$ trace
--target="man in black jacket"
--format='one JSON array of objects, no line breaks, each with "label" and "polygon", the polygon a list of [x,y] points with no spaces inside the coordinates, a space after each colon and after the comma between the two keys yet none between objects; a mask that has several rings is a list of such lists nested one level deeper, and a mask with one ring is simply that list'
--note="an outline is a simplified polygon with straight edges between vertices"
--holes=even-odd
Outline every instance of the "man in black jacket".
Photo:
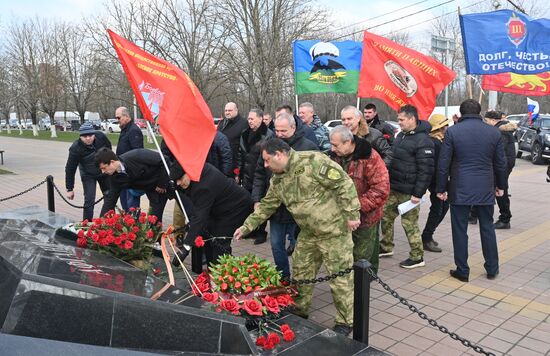
[{"label": "man in black jacket", "polygon": [[[283,279],[290,280],[290,267],[287,256],[293,253],[296,242],[296,237],[298,233],[298,227],[293,218],[284,205],[281,205],[269,220],[270,222],[270,237],[273,257],[278,270],[281,271]],[[285,111],[280,111],[276,117],[275,122],[275,135],[287,143],[290,147],[296,151],[306,151],[311,150],[318,151],[317,144],[305,138],[303,131],[296,129],[296,121],[293,116]],[[252,199],[254,203],[254,208],[258,206],[260,201],[266,194],[271,176],[272,172],[265,167],[263,158],[260,154],[254,177],[252,193]],[[288,237],[289,245],[288,250],[286,247],[286,241]]]},{"label": "man in black jacket", "polygon": [[[484,121],[489,124],[498,128],[503,138],[504,151],[507,163],[507,173],[506,180],[507,182],[515,164],[516,157],[514,132],[516,131],[517,125],[506,120],[504,114],[496,111],[490,111],[485,114]],[[497,196],[496,199],[500,213],[499,218],[494,225],[495,229],[511,229],[510,221],[512,216],[510,208],[510,201],[508,193],[508,188],[505,188],[502,196]]]},{"label": "man in black jacket", "polygon": [[[438,197],[442,200],[449,200],[450,204],[454,258],[456,269],[449,272],[451,276],[466,283],[469,279],[468,252],[468,215],[472,206],[476,208],[479,218],[481,244],[485,261],[484,266],[486,270],[488,279],[494,279],[499,272],[498,250],[493,222],[494,204],[495,196],[502,196],[504,191],[507,187],[506,175],[506,162],[504,154],[503,139],[498,129],[483,123],[480,115],[481,105],[473,99],[467,99],[460,106],[461,117],[458,124],[452,126],[448,129],[440,151],[436,184],[436,190]],[[447,188],[449,175],[451,180]]]},{"label": "man in black jacket", "polygon": [[[181,250],[178,254],[182,260],[188,256],[191,247],[195,245],[195,239],[201,234],[205,240],[205,253],[208,264],[216,261],[220,255],[232,253],[231,244],[233,233],[245,220],[252,211],[252,203],[249,192],[236,184],[234,180],[226,177],[218,170],[208,163],[204,165],[199,182],[192,182],[179,163],[175,161],[171,168],[170,177],[177,185],[190,199],[193,205],[193,211],[190,215],[190,225]],[[172,264],[179,265],[178,260],[174,259]]]},{"label": "man in black jacket", "polygon": [[364,106],[363,112],[366,120],[369,127],[373,127],[381,132],[384,136],[388,142],[388,144],[392,145],[394,141],[394,131],[392,126],[379,118],[375,104],[369,103]]},{"label": "man in black jacket", "polygon": [[[273,132],[267,128],[263,121],[263,112],[259,109],[251,109],[248,115],[248,123],[249,127],[241,133],[239,155],[238,160],[239,174],[238,179],[243,188],[250,192],[252,191],[255,172],[258,159],[261,155],[260,148],[260,141],[273,137]],[[265,242],[267,238],[266,223],[263,223],[260,227],[249,235],[254,238],[254,244],[257,245]]]},{"label": "man in black jacket", "polygon": [[[140,148],[144,148],[143,135],[140,128],[136,125],[134,121],[130,116],[129,110],[125,107],[118,107],[115,112],[115,116],[119,123],[121,130],[116,150],[116,155],[119,156],[134,149]],[[122,207],[125,211],[128,211],[130,207],[138,208],[140,205],[140,197],[137,192],[132,192],[124,188],[120,193],[120,199]]]},{"label": "man in black jacket", "polygon": [[144,191],[148,198],[153,215],[157,216],[158,220],[162,222],[162,216],[167,199],[166,190],[169,179],[159,153],[151,150],[143,149],[135,149],[123,154],[119,158],[109,149],[104,148],[98,151],[95,158],[95,161],[101,172],[109,176],[110,187],[109,192],[105,198],[101,214],[103,215],[110,210],[114,209],[119,198],[121,190],[130,188]]},{"label": "man in black jacket", "polygon": [[230,102],[225,105],[224,116],[226,117],[218,124],[217,129],[221,133],[225,134],[229,141],[233,156],[231,168],[231,176],[235,176],[235,169],[238,168],[238,164],[237,159],[239,151],[240,138],[241,134],[248,126],[247,120],[241,117],[238,111],[237,104]]},{"label": "man in black jacket", "polygon": [[86,122],[79,128],[80,138],[74,142],[69,149],[69,154],[65,168],[65,182],[67,194],[66,195],[69,200],[74,199],[74,183],[77,166],[79,168],[84,194],[84,200],[83,219],[91,220],[93,218],[95,197],[96,195],[96,182],[100,184],[100,189],[105,193],[108,189],[108,185],[105,178],[94,162],[96,152],[100,149],[104,147],[111,149],[111,143],[103,133],[95,130],[90,122]]},{"label": "man in black jacket", "polygon": [[[426,122],[419,120],[417,109],[411,105],[405,105],[398,110],[398,121],[402,130],[398,135],[392,146],[393,158],[389,170],[391,191],[385,207],[382,222],[382,230],[383,236],[380,242],[380,257],[393,256],[394,238],[394,221],[399,213],[398,206],[403,203],[408,202],[415,204],[419,204],[431,181],[434,168],[434,147],[428,135],[431,126]],[[401,267],[409,269],[424,266],[423,249],[420,231],[418,225],[420,207],[416,206],[401,216],[402,225],[408,239],[411,250],[408,258],[400,263]]]}]

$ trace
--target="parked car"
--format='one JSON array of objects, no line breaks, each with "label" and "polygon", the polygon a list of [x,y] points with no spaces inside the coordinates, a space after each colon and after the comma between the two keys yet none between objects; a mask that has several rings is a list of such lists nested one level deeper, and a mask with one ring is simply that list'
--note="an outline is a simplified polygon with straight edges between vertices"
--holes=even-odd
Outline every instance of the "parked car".
[{"label": "parked car", "polygon": [[102,130],[102,124],[101,120],[97,119],[94,119],[90,120],[86,120],[84,121],[89,121],[93,126],[95,130]]},{"label": "parked car", "polygon": [[43,118],[38,121],[38,126],[40,130],[50,130],[51,126],[51,122],[49,118]]},{"label": "parked car", "polygon": [[337,126],[342,125],[342,121],[338,119],[336,120],[328,120],[328,121],[324,123],[324,126],[328,128],[329,131],[333,129],[333,128]]},{"label": "parked car", "polygon": [[394,133],[394,138],[401,130],[401,129],[398,123],[394,121],[384,121],[393,127]]},{"label": "parked car", "polygon": [[141,129],[147,129],[147,127],[146,120],[141,118],[136,118],[134,121],[137,126]]},{"label": "parked car", "polygon": [[506,118],[508,121],[516,124],[519,125],[519,122],[525,117],[527,117],[527,114],[511,114],[513,115],[508,115]]},{"label": "parked car", "polygon": [[550,158],[550,114],[539,114],[539,116],[532,124],[527,116],[526,116],[521,119],[515,134],[516,139],[518,143],[519,149],[517,156],[519,159],[523,153],[527,153],[531,155],[531,161],[535,164],[542,164],[546,159]]},{"label": "parked car", "polygon": [[0,126],[1,128],[5,128],[6,126],[6,121],[7,120],[4,119],[0,120]]},{"label": "parked car", "polygon": [[121,130],[117,119],[107,119],[105,123],[104,130],[110,132],[110,133],[117,132],[121,132]]},{"label": "parked car", "polygon": [[58,131],[68,131],[72,129],[72,125],[68,122],[66,122],[62,120],[56,120],[55,123],[55,129]]}]

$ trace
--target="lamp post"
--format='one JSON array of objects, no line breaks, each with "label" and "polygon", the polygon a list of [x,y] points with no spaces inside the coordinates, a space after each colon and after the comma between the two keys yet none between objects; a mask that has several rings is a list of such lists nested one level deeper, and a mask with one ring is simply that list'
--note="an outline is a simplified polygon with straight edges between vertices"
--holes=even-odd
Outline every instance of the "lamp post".
[{"label": "lamp post", "polygon": [[[443,62],[448,67],[448,59],[451,53],[455,52],[456,45],[454,40],[455,39],[432,35],[431,40],[431,51],[442,54],[444,59]],[[445,117],[448,118],[448,85],[445,88]]]}]

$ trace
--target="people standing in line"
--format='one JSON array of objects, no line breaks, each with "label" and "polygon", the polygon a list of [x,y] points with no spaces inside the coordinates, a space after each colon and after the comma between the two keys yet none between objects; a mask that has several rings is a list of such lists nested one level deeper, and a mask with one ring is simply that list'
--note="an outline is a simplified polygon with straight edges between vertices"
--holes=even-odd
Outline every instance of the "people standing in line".
[{"label": "people standing in line", "polygon": [[[252,193],[254,177],[260,155],[260,143],[261,141],[274,136],[273,132],[267,128],[263,121],[263,112],[259,109],[251,109],[248,115],[248,123],[249,127],[242,132],[240,140],[240,147],[238,160],[239,174],[236,178],[243,188]],[[263,243],[267,240],[266,223],[264,223],[255,231],[251,235],[254,239],[254,244],[257,245]]]},{"label": "people standing in line", "polygon": [[144,191],[148,198],[153,215],[157,217],[159,221],[162,221],[163,213],[167,199],[166,189],[168,185],[169,179],[161,157],[159,153],[148,149],[135,149],[125,153],[118,157],[114,152],[107,148],[103,148],[98,151],[95,158],[95,162],[103,174],[109,176],[109,192],[105,197],[101,213],[103,215],[107,212],[114,209],[119,198],[121,190],[130,188]]},{"label": "people standing in line", "polygon": [[369,103],[364,106],[363,112],[366,120],[369,127],[375,128],[381,132],[388,142],[389,146],[393,144],[395,136],[394,135],[394,130],[392,126],[379,118],[375,104]]},{"label": "people standing in line", "polygon": [[[141,130],[130,116],[129,110],[125,107],[118,107],[115,112],[115,116],[119,123],[121,130],[116,150],[116,155],[119,156],[134,149],[144,148],[144,144],[143,135]],[[140,197],[143,192],[129,189],[123,189],[120,193],[120,200],[122,207],[125,211],[129,211],[129,208],[140,208]]]},{"label": "people standing in line", "polygon": [[65,168],[65,178],[66,196],[69,200],[73,200],[75,195],[74,190],[74,185],[76,170],[78,166],[81,178],[84,196],[83,220],[91,220],[94,216],[94,205],[96,194],[96,183],[99,183],[100,189],[105,194],[109,187],[105,177],[101,173],[95,162],[95,155],[99,149],[104,148],[112,149],[111,143],[104,133],[94,130],[92,122],[87,122],[79,127],[79,139],[75,140],[69,149],[69,154]]},{"label": "people standing in line", "polygon": [[473,99],[467,99],[460,106],[461,117],[458,124],[453,126],[448,129],[441,148],[438,166],[436,193],[441,200],[449,200],[450,204],[452,235],[456,269],[449,271],[452,277],[464,282],[469,281],[468,250],[468,216],[471,206],[475,207],[478,213],[482,250],[485,261],[484,265],[488,279],[494,279],[499,272],[498,250],[493,219],[495,195],[501,197],[507,187],[507,170],[504,150],[503,137],[497,128],[484,124],[480,115],[481,105]]},{"label": "people standing in line", "polygon": [[[507,174],[506,178],[507,182],[512,171],[515,165],[516,156],[515,147],[515,140],[514,133],[517,129],[517,124],[507,121],[504,113],[494,111],[490,111],[485,114],[484,121],[489,124],[499,129],[502,136],[507,165]],[[498,219],[494,224],[495,229],[510,229],[511,225],[510,223],[512,215],[510,208],[510,201],[508,192],[508,188],[505,188],[502,196],[497,196],[496,199],[499,209],[500,214]]]},{"label": "people standing in line", "polygon": [[361,207],[360,212],[361,225],[352,233],[354,262],[364,258],[371,263],[373,272],[377,273],[379,265],[379,236],[378,223],[382,217],[384,205],[389,195],[390,189],[389,175],[385,165],[379,154],[373,149],[368,141],[356,136],[345,126],[337,126],[330,133],[331,150],[332,150],[331,158],[340,165],[353,181],[357,191]]},{"label": "people standing in line", "polygon": [[349,105],[342,109],[341,114],[341,118],[342,124],[350,129],[353,134],[368,141],[374,149],[375,149],[385,162],[386,167],[389,167],[393,156],[391,147],[380,131],[375,128],[368,126],[360,110],[358,110],[355,106]]},{"label": "people standing in line", "polygon": [[224,113],[224,119],[217,125],[217,130],[225,135],[229,141],[233,157],[231,168],[231,177],[238,175],[238,164],[237,160],[239,151],[240,139],[241,134],[248,126],[247,120],[241,117],[236,104],[232,102],[228,102],[225,106]]},{"label": "people standing in line", "polygon": [[328,154],[330,152],[330,148],[329,133],[328,128],[324,126],[320,118],[315,114],[313,105],[309,102],[305,102],[299,105],[298,114],[304,124],[311,128],[315,134],[317,143],[321,151]]},{"label": "people standing in line", "polygon": [[[270,225],[270,241],[275,264],[277,268],[281,273],[283,280],[290,281],[291,273],[289,261],[288,257],[292,255],[295,248],[298,231],[298,227],[294,219],[287,209],[284,204],[281,204],[269,219]],[[275,122],[275,133],[276,137],[284,141],[295,151],[303,151],[318,150],[317,144],[305,138],[303,131],[296,128],[297,120],[283,108],[282,110],[277,111]],[[259,206],[259,203],[266,194],[270,185],[272,173],[266,166],[262,156],[260,155],[255,171],[252,193],[252,198],[255,208]],[[286,247],[287,238],[290,246]]]},{"label": "people standing in line", "polygon": [[442,252],[442,250],[433,238],[436,229],[445,217],[449,207],[449,202],[440,200],[437,196],[436,189],[437,166],[439,154],[444,136],[449,124],[450,120],[441,114],[433,114],[429,119],[429,123],[431,126],[431,130],[429,135],[434,145],[434,171],[429,188],[430,194],[430,200],[431,204],[428,216],[422,235],[423,251],[438,252]]},{"label": "people standing in line", "polygon": [[[382,222],[382,238],[380,244],[380,257],[393,256],[394,240],[394,221],[399,214],[398,205],[407,202],[414,204],[419,204],[431,181],[434,168],[434,151],[433,144],[429,137],[430,125],[425,121],[419,120],[417,109],[411,105],[403,105],[398,112],[398,121],[402,131],[397,136],[392,146],[393,157],[389,171],[391,192],[385,207]],[[410,247],[409,258],[401,262],[399,266],[408,269],[425,266],[421,236],[418,224],[420,205],[401,215],[401,222],[406,234]]]},{"label": "people standing in line", "polygon": [[[350,267],[353,263],[352,232],[360,226],[360,205],[353,182],[340,166],[325,155],[315,151],[297,152],[281,139],[273,138],[262,143],[262,154],[265,164],[273,173],[269,190],[255,210],[235,232],[234,237],[239,239],[248,234],[271,216],[283,204],[287,207],[301,229],[294,254],[293,263],[294,279],[310,279],[316,277],[323,262],[329,274],[335,273]],[[329,281],[333,297],[336,311],[334,331],[346,335],[351,332],[353,323],[353,277],[351,273]],[[297,286],[299,294],[295,299],[295,313],[307,318],[313,294],[313,285],[301,284]]]}]

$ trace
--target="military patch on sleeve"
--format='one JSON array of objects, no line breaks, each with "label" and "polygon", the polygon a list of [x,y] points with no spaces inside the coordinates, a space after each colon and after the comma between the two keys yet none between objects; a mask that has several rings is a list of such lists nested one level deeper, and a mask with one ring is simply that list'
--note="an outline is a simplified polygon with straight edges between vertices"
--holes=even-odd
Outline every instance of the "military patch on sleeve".
[{"label": "military patch on sleeve", "polygon": [[322,165],[320,169],[319,174],[331,180],[339,180],[343,177],[339,170],[328,165]]},{"label": "military patch on sleeve", "polygon": [[303,173],[304,173],[305,170],[304,167],[298,167],[295,171],[295,173],[294,171],[295,175],[299,175]]}]

